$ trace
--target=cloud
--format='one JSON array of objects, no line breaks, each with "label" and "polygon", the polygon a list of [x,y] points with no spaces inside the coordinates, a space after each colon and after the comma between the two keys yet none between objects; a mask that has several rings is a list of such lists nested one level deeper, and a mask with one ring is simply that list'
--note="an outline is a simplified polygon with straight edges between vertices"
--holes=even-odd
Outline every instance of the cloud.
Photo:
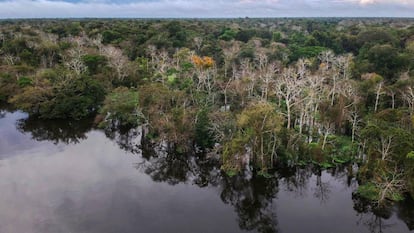
[{"label": "cloud", "polygon": [[414,1],[410,0],[336,0],[337,2],[356,3],[362,5],[383,4],[392,5],[414,5]]},{"label": "cloud", "polygon": [[414,1],[410,0],[208,0],[105,0],[0,0],[0,18],[56,18],[79,17],[132,17],[136,18],[181,17],[196,18],[211,17],[243,17],[247,16],[252,17],[413,17],[414,7]]}]

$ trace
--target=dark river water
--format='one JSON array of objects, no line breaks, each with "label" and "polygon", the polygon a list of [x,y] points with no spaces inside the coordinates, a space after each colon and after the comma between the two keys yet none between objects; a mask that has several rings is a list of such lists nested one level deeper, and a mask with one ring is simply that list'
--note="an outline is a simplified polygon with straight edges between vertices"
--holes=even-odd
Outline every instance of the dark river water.
[{"label": "dark river water", "polygon": [[373,232],[399,233],[414,232],[414,203],[409,200],[381,211],[372,208],[352,195],[358,185],[355,179],[349,176],[351,167],[320,171],[309,168],[275,172],[272,179],[249,174],[229,178],[223,175],[214,159],[187,155],[176,155],[163,152],[153,153],[139,149],[140,139],[138,130],[123,133],[107,132],[91,128],[91,121],[73,122],[39,121],[28,119],[25,113],[1,111],[0,116],[0,233],[7,233],[162,233],[174,232],[179,233],[230,233],[235,232],[328,233]]}]

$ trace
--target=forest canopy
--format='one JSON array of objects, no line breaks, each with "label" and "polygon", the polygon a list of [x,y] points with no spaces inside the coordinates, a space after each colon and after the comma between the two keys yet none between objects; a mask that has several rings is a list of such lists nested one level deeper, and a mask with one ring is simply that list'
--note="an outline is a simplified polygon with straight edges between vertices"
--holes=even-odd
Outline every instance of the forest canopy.
[{"label": "forest canopy", "polygon": [[400,200],[405,193],[414,193],[414,19],[343,19],[337,18],[315,19],[250,19],[246,19],[120,20],[90,19],[74,20],[0,20],[0,102],[8,103],[34,117],[46,119],[79,119],[94,115],[100,127],[108,128],[141,126],[145,128],[145,139],[155,143],[166,142],[171,150],[182,153],[194,150],[218,154],[222,162],[222,169],[229,174],[234,174],[250,166],[266,176],[268,170],[281,166],[300,166],[306,164],[314,164],[323,168],[354,162],[359,165],[360,195],[379,203],[390,200]]}]

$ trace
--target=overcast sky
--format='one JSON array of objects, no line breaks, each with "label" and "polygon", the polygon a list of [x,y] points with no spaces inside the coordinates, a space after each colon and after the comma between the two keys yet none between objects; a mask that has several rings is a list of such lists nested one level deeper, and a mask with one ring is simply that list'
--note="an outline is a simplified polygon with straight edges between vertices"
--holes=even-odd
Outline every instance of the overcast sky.
[{"label": "overcast sky", "polygon": [[132,17],[136,18],[169,17],[177,18],[184,17],[188,18],[223,17],[336,17],[414,17],[414,0],[0,0],[0,18],[42,18],[93,17]]}]

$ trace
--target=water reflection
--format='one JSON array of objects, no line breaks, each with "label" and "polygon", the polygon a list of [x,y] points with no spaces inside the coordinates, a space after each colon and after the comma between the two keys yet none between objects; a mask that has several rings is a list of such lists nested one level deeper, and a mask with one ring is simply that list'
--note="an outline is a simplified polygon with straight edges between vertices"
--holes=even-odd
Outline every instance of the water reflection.
[{"label": "water reflection", "polygon": [[33,139],[39,141],[50,141],[56,144],[61,143],[69,144],[72,143],[78,143],[83,140],[87,139],[86,135],[92,128],[93,119],[87,119],[79,121],[69,120],[50,120],[46,121],[35,118],[29,117],[28,118],[24,118],[17,121],[17,128],[20,132],[25,133],[30,133]]},{"label": "water reflection", "polygon": [[412,198],[407,198],[406,200],[398,204],[398,217],[405,222],[410,230],[413,231],[414,229],[414,200],[410,199]]},{"label": "water reflection", "polygon": [[354,167],[340,167],[322,171],[313,167],[278,169],[269,179],[250,171],[231,177],[222,174],[218,160],[213,157],[194,153],[172,153],[164,144],[154,145],[147,141],[141,142],[141,129],[114,129],[103,131],[92,129],[92,121],[78,122],[40,121],[28,118],[21,112],[3,114],[0,120],[0,139],[9,140],[5,143],[0,142],[0,165],[0,231],[9,233],[32,232],[52,233],[59,232],[224,232],[260,232],[265,233],[288,232],[312,232],[325,233],[336,232],[403,233],[412,231],[414,227],[414,204],[411,199],[380,211],[352,194],[357,187],[357,180],[352,176]]},{"label": "water reflection", "polygon": [[166,145],[162,143],[157,145],[152,144],[149,142],[144,140],[142,147],[143,148],[142,157],[145,159],[142,163],[136,164],[136,168],[147,174],[156,182],[165,182],[171,185],[182,183],[189,183],[194,184],[200,187],[204,187],[210,185],[217,186],[221,175],[219,168],[219,164],[217,160],[207,158],[202,154],[196,154],[186,153],[182,154],[178,153],[171,153]]},{"label": "water reflection", "polygon": [[262,176],[253,175],[252,177],[244,175],[238,175],[240,176],[228,177],[224,176],[223,181],[221,186],[222,190],[220,196],[224,203],[232,205],[239,218],[238,220],[240,228],[244,230],[257,230],[258,232],[269,233],[274,233],[278,232],[277,225],[276,206],[274,202],[278,192],[278,180],[275,178],[266,178]]},{"label": "water reflection", "polygon": [[113,141],[115,141],[121,149],[134,154],[140,154],[141,152],[141,135],[142,131],[141,127],[136,127],[138,128],[108,128],[104,131],[106,136]]},{"label": "water reflection", "polygon": [[243,174],[231,177],[226,176],[220,172],[218,161],[203,154],[181,154],[171,152],[165,144],[154,146],[143,145],[143,155],[144,161],[136,165],[136,168],[146,173],[156,182],[164,182],[172,185],[176,185],[180,183],[188,183],[203,187],[209,186],[214,187],[219,190],[221,199],[225,203],[233,207],[238,216],[238,222],[240,229],[268,233],[277,233],[277,220],[275,211],[274,200],[278,191],[278,181],[275,177],[271,178],[266,178],[257,175]]}]

